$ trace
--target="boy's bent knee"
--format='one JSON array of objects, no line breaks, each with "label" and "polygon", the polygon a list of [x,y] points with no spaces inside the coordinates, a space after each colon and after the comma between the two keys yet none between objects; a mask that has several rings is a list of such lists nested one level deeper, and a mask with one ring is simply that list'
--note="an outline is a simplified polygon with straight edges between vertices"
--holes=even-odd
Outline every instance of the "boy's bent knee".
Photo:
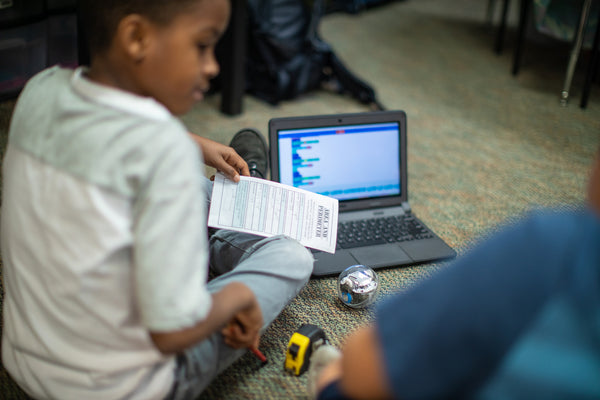
[{"label": "boy's bent knee", "polygon": [[307,277],[313,272],[314,258],[311,252],[297,241],[289,237],[282,235],[278,235],[268,239],[268,240],[276,251],[282,262],[289,268],[294,268],[295,271],[303,271]]}]

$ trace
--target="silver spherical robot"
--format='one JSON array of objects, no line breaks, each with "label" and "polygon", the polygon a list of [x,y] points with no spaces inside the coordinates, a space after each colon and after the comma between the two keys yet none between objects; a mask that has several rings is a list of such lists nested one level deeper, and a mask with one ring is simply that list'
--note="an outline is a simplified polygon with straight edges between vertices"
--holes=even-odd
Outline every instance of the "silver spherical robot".
[{"label": "silver spherical robot", "polygon": [[379,279],[374,270],[369,267],[362,265],[353,265],[341,272],[338,278],[338,297],[344,304],[352,308],[363,308],[369,305],[374,301],[379,285]]}]

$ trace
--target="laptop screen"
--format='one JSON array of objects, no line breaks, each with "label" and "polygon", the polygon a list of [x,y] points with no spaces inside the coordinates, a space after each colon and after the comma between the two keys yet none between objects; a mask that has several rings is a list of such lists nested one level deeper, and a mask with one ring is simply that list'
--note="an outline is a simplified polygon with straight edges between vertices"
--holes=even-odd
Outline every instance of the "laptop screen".
[{"label": "laptop screen", "polygon": [[341,201],[396,196],[401,195],[400,158],[400,128],[398,122],[376,123],[328,126],[297,129],[284,129],[277,132],[279,164],[279,182],[335,198]]}]

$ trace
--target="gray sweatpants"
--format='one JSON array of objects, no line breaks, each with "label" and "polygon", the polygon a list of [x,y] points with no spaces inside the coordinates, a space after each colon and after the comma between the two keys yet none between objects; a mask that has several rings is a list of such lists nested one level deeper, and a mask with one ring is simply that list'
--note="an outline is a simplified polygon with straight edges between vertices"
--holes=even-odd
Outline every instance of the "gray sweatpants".
[{"label": "gray sweatpants", "polygon": [[[313,258],[310,252],[296,241],[283,236],[264,238],[248,234],[224,230],[220,230],[212,235],[209,242],[211,272],[218,276],[208,283],[208,289],[212,292],[218,291],[230,282],[238,281],[247,285],[254,293],[262,310],[264,321],[263,331],[278,315],[287,304],[295,297],[308,281],[313,267]],[[234,349],[226,345],[221,334],[218,332],[178,356],[173,387],[166,399],[173,400],[195,399],[204,390],[217,375],[245,353],[248,349]]]}]

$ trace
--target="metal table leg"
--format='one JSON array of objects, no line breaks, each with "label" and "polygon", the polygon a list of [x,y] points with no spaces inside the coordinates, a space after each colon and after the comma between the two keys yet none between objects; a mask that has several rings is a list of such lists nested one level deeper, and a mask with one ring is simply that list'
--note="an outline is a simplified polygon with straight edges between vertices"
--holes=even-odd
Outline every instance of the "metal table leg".
[{"label": "metal table leg", "polygon": [[569,92],[571,85],[573,76],[580,52],[582,46],[584,33],[592,1],[593,0],[585,0],[582,9],[579,24],[575,35],[567,70],[564,84],[560,100],[561,105],[565,106],[568,104],[569,96]]}]

